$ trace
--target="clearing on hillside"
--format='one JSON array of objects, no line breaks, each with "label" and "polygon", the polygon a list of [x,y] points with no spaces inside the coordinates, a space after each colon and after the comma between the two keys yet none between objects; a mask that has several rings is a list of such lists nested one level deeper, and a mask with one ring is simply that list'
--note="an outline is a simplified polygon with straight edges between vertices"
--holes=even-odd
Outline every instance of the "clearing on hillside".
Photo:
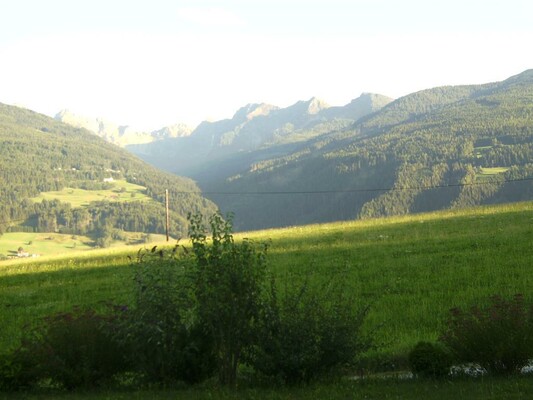
[{"label": "clearing on hillside", "polygon": [[40,202],[43,200],[58,200],[64,203],[70,203],[73,208],[86,207],[92,202],[99,201],[119,202],[142,201],[155,201],[145,194],[146,188],[142,186],[131,183],[124,180],[118,180],[108,183],[109,189],[93,190],[88,190],[77,188],[65,188],[59,191],[43,192],[38,196],[31,199],[35,202]]}]

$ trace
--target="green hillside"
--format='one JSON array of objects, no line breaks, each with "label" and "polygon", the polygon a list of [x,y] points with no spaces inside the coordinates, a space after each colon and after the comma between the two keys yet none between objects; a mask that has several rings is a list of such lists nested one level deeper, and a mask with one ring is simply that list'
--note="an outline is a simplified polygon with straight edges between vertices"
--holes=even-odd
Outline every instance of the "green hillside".
[{"label": "green hillside", "polygon": [[162,172],[138,159],[127,152],[82,129],[72,127],[31,111],[11,106],[0,104],[0,234],[6,231],[55,232],[106,237],[112,235],[114,231],[139,231],[149,233],[165,233],[165,210],[164,206],[165,190],[169,189],[171,200],[171,234],[177,237],[187,234],[186,216],[188,212],[198,210],[209,213],[215,210],[214,204],[198,195],[199,190],[193,181]]},{"label": "green hillside", "polygon": [[409,95],[388,104],[380,110],[364,117],[348,128],[339,127],[320,134],[276,154],[276,146],[237,156],[249,163],[223,177],[227,165],[237,165],[235,160],[220,161],[207,172],[195,177],[204,191],[221,209],[236,212],[236,227],[244,230],[332,221],[406,214],[442,209],[452,209],[477,205],[530,200],[533,195],[533,69],[501,82],[482,85],[434,88]]},{"label": "green hillside", "polygon": [[[348,289],[359,296],[362,302],[372,304],[366,327],[370,331],[376,329],[376,341],[382,345],[377,352],[367,356],[392,359],[403,356],[419,340],[433,340],[438,336],[449,308],[483,302],[492,294],[510,295],[521,292],[532,301],[533,277],[531,273],[533,202],[418,215],[309,226],[247,233],[235,237],[249,237],[257,240],[272,239],[268,257],[269,268],[277,276],[281,285],[293,285],[309,276],[312,284],[318,284],[339,273]],[[0,265],[0,353],[16,344],[23,326],[36,318],[56,311],[67,310],[76,305],[102,306],[104,300],[126,305],[132,298],[132,274],[127,255],[136,256],[134,249],[117,253],[84,253],[83,258],[73,257],[55,261],[51,259],[15,264],[10,261]]]}]

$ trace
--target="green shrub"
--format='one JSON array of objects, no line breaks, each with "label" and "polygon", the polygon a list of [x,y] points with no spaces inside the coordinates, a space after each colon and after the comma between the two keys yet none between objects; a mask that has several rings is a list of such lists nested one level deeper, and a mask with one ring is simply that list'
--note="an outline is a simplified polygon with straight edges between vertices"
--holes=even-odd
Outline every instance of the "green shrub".
[{"label": "green shrub", "polygon": [[130,360],[148,380],[166,383],[176,381],[199,382],[218,370],[220,384],[236,384],[236,375],[242,352],[254,339],[254,322],[259,314],[265,264],[266,246],[257,247],[253,242],[245,239],[239,243],[234,242],[232,234],[231,215],[225,219],[218,213],[209,218],[210,235],[208,239],[203,217],[199,215],[189,216],[190,228],[189,233],[192,243],[192,252],[177,245],[171,253],[153,247],[150,251],[139,252],[138,261],[135,265],[135,289],[134,304],[128,314],[124,328],[124,342],[130,349]]},{"label": "green shrub", "polygon": [[15,391],[29,388],[36,384],[40,378],[34,358],[32,357],[27,348],[22,347],[13,352],[0,356],[0,391]]},{"label": "green shrub", "polygon": [[489,373],[501,375],[517,373],[533,358],[533,308],[531,304],[526,303],[522,295],[515,295],[512,299],[508,300],[498,296],[491,297],[489,306],[475,306],[466,311],[456,308],[451,310],[446,329],[440,340],[450,348],[458,362],[475,363],[479,365]]},{"label": "green shrub", "polygon": [[133,306],[127,310],[121,331],[121,340],[128,351],[128,360],[135,370],[143,375],[146,381],[166,384],[178,381],[193,383],[201,381],[212,374],[216,367],[213,346],[213,340],[195,314],[195,303],[192,285],[191,265],[192,261],[179,253],[177,245],[172,252],[159,250],[155,247],[150,251],[140,251],[137,262],[134,266],[134,299]]},{"label": "green shrub", "polygon": [[107,248],[111,246],[113,240],[111,236],[107,235],[106,236],[102,236],[97,238],[95,242],[95,245],[98,247],[103,248]]},{"label": "green shrub", "polygon": [[123,351],[114,339],[112,334],[116,321],[115,317],[100,315],[91,310],[82,310],[76,309],[72,312],[55,314],[45,318],[33,328],[29,329],[19,348],[4,358],[1,367],[2,385],[11,390],[31,386],[42,380],[49,379],[55,384],[71,389],[82,387],[95,387],[111,380],[116,373],[124,371],[126,367]]},{"label": "green shrub", "polygon": [[438,378],[444,377],[449,374],[452,363],[452,357],[450,351],[443,345],[439,343],[433,343],[421,341],[410,351],[408,358],[410,367],[413,374],[421,377]]},{"label": "green shrub", "polygon": [[370,341],[360,332],[368,308],[355,308],[353,299],[345,296],[342,290],[331,290],[337,285],[331,285],[327,288],[311,289],[307,281],[299,288],[287,289],[281,297],[273,280],[270,292],[257,324],[258,337],[248,356],[249,363],[258,371],[268,376],[277,377],[289,384],[308,382],[322,375],[330,374],[340,367],[351,365],[359,354],[370,347]]},{"label": "green shrub", "polygon": [[194,266],[194,295],[196,300],[197,316],[212,338],[217,356],[218,373],[220,383],[232,386],[236,383],[238,366],[245,348],[254,342],[255,324],[260,312],[262,288],[264,281],[266,266],[266,244],[256,245],[253,241],[245,239],[238,243],[234,242],[232,231],[232,220],[231,215],[223,219],[220,214],[215,214],[209,220],[211,239],[209,244],[201,215],[189,216],[190,227],[189,234],[192,242]]}]

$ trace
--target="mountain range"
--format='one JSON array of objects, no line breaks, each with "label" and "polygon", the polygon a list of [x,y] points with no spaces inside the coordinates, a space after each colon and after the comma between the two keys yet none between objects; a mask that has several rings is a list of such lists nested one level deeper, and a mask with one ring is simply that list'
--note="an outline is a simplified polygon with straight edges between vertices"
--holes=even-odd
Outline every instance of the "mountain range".
[{"label": "mountain range", "polygon": [[253,104],[240,109],[231,119],[215,122],[204,122],[186,138],[170,138],[144,145],[126,146],[129,150],[156,166],[194,179],[208,197],[224,211],[234,211],[236,229],[254,229],[349,219],[397,215],[449,208],[458,208],[493,203],[533,199],[533,70],[528,70],[503,81],[478,85],[448,86],[423,90],[392,101],[384,96],[365,94],[344,107],[331,107],[316,98],[282,109],[263,104]]},{"label": "mountain range", "polygon": [[125,146],[128,150],[158,167],[180,175],[195,176],[202,173],[208,165],[219,160],[230,163],[235,155],[241,155],[263,148],[298,143],[332,130],[348,126],[360,118],[378,110],[393,99],[384,96],[366,93],[343,107],[332,107],[322,100],[315,98],[305,101],[300,101],[286,108],[281,108],[267,104],[248,104],[237,111],[232,118],[213,122],[204,121],[189,136],[164,139],[156,142]]},{"label": "mountain range", "polygon": [[145,132],[141,130],[133,128],[127,125],[119,125],[101,118],[93,118],[81,116],[65,109],[57,113],[54,118],[58,121],[65,123],[78,128],[83,128],[94,133],[109,142],[122,147],[131,144],[149,143],[154,141],[168,138],[183,137],[191,134],[192,129],[184,124],[177,124],[149,132]]},{"label": "mountain range", "polygon": [[[440,87],[420,91],[394,100],[381,95],[365,93],[345,106],[333,107],[316,98],[298,102],[286,108],[265,104],[250,104],[241,108],[229,119],[202,123],[192,131],[166,130],[158,134],[152,132],[147,143],[122,142],[125,148],[154,166],[195,181],[164,174],[141,162],[123,149],[110,145],[83,129],[68,128],[65,124],[25,110],[1,106],[0,121],[4,180],[9,183],[1,189],[0,217],[14,219],[21,207],[16,202],[55,187],[70,185],[86,186],[91,179],[101,179],[105,170],[124,171],[119,178],[140,181],[152,198],[161,202],[161,189],[169,185],[176,196],[189,196],[183,205],[174,206],[181,217],[197,203],[204,210],[214,210],[214,203],[224,212],[235,212],[235,229],[245,230],[360,218],[370,218],[427,211],[533,199],[533,69],[501,81],[484,84]],[[128,135],[128,130],[116,127],[110,130],[100,129],[99,135],[116,142]],[[58,166],[84,170],[85,181],[69,176],[79,172],[57,173]],[[28,161],[22,165],[37,165],[52,178],[46,178],[31,169],[16,169],[21,163],[18,158]],[[197,195],[198,186],[212,203]],[[28,204],[27,211],[21,212],[27,218],[32,213]],[[67,137],[76,139],[66,144]],[[93,128],[101,126],[93,121]]]}]

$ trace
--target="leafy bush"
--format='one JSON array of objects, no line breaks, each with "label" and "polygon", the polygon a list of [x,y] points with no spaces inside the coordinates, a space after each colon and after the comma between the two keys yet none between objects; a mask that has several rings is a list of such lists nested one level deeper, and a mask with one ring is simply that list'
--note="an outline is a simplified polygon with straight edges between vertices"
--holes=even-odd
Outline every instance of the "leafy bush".
[{"label": "leafy bush", "polygon": [[20,347],[5,358],[1,367],[2,385],[10,390],[31,386],[41,380],[49,379],[54,383],[69,389],[81,387],[91,387],[98,386],[108,381],[117,373],[125,370],[126,366],[122,349],[112,337],[112,331],[116,321],[115,316],[105,316],[97,314],[92,310],[82,310],[76,309],[72,312],[55,314],[44,319],[33,328],[29,330]]},{"label": "leafy bush", "polygon": [[30,388],[32,386],[39,380],[39,375],[35,361],[27,348],[22,347],[13,352],[0,356],[0,391],[13,391]]},{"label": "leafy bush", "polygon": [[216,366],[211,337],[196,316],[191,271],[191,260],[179,254],[179,245],[171,252],[166,252],[155,247],[148,251],[139,252],[134,274],[135,288],[133,306],[127,312],[123,321],[121,341],[128,350],[129,363],[150,382],[169,383],[179,380],[191,383],[198,382],[212,374]]},{"label": "leafy bush", "polygon": [[466,311],[456,308],[451,310],[446,329],[440,340],[450,348],[459,362],[477,363],[489,373],[498,374],[507,374],[518,373],[533,357],[533,307],[525,302],[523,296],[518,294],[509,300],[496,296],[491,297],[490,304],[484,307],[475,306]]},{"label": "leafy bush", "polygon": [[153,248],[149,251],[139,252],[138,261],[135,265],[135,288],[134,304],[128,314],[123,331],[125,335],[124,343],[130,348],[130,360],[148,380],[166,383],[178,380],[194,383],[205,378],[218,369],[220,383],[235,385],[237,369],[244,348],[252,343],[254,336],[253,324],[259,313],[265,264],[266,246],[259,248],[250,240],[234,243],[232,234],[231,215],[225,219],[219,214],[215,214],[209,220],[211,238],[209,243],[204,224],[204,218],[200,215],[189,216],[192,252],[177,245],[171,253]]},{"label": "leafy bush", "polygon": [[361,328],[368,309],[355,307],[352,298],[345,296],[341,290],[337,291],[333,290],[334,285],[324,288],[312,290],[306,280],[299,289],[286,289],[284,294],[280,297],[273,279],[268,298],[258,321],[258,337],[249,355],[249,362],[258,371],[268,376],[277,377],[289,384],[309,381],[321,375],[330,373],[339,367],[351,364],[359,354],[370,347],[370,341],[362,335]]},{"label": "leafy bush", "polygon": [[225,219],[219,214],[215,214],[209,220],[212,244],[208,242],[201,215],[189,216],[190,229],[189,234],[192,241],[194,265],[194,293],[197,304],[197,316],[212,337],[218,359],[219,382],[223,384],[235,385],[237,376],[237,370],[244,349],[253,343],[254,335],[254,323],[260,314],[262,287],[264,281],[266,264],[266,244],[258,246],[250,240],[244,239],[239,243],[235,243],[232,234],[232,218],[230,214]]},{"label": "leafy bush", "polygon": [[423,377],[438,378],[444,377],[449,374],[452,363],[452,358],[449,350],[441,344],[421,341],[410,351],[408,358],[411,370],[415,375]]}]

